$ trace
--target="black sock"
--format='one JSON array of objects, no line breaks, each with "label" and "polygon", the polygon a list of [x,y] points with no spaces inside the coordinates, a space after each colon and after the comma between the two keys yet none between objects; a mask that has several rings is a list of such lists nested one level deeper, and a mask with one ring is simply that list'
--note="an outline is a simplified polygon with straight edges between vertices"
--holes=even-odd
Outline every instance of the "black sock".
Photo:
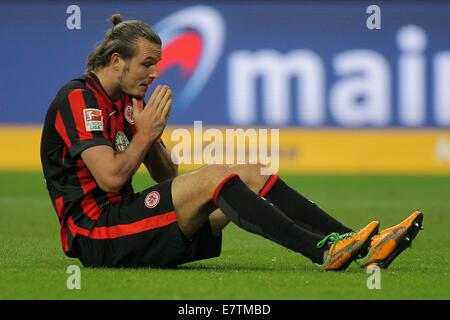
[{"label": "black sock", "polygon": [[325,248],[317,248],[317,243],[323,238],[322,235],[315,234],[299,226],[275,206],[268,201],[260,197],[248,188],[237,175],[233,174],[224,179],[214,192],[213,200],[227,217],[237,225],[247,231],[260,235],[273,241],[285,247],[302,254],[309,258],[314,262],[319,263],[323,263],[323,253]]},{"label": "black sock", "polygon": [[299,193],[291,188],[276,175],[272,175],[268,180],[260,192],[260,196],[267,198],[289,217],[298,224],[315,233],[319,233],[323,235],[327,235],[333,232],[336,232],[341,234],[353,231],[352,230],[333,218],[314,203],[307,199]]}]

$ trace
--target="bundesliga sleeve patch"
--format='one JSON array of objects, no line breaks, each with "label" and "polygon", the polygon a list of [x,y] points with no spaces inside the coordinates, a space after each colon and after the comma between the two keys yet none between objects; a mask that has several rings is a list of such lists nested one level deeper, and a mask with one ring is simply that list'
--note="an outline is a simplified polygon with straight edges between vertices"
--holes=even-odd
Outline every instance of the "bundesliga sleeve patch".
[{"label": "bundesliga sleeve patch", "polygon": [[84,114],[84,118],[86,129],[86,131],[103,131],[103,122],[102,111],[99,109],[89,108],[83,110]]}]

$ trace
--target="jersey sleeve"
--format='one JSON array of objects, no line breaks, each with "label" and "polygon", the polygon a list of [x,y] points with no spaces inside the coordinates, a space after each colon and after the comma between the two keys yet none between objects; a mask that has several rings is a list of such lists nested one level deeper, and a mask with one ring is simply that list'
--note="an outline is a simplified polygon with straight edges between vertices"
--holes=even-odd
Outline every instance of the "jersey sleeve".
[{"label": "jersey sleeve", "polygon": [[113,147],[107,136],[108,120],[107,116],[99,106],[95,97],[91,91],[84,89],[76,89],[69,92],[61,102],[56,118],[55,127],[68,149],[71,157],[75,157],[83,151],[91,147],[99,145],[107,145]]}]

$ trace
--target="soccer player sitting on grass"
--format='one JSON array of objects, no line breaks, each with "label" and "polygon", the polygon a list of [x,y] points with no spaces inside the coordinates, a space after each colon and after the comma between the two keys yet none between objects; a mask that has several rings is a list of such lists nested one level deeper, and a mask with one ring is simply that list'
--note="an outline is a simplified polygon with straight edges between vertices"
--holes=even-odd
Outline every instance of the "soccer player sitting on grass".
[{"label": "soccer player sitting on grass", "polygon": [[[423,215],[417,211],[398,225],[378,233],[379,222],[374,221],[358,231],[354,231],[327,214],[318,206],[291,188],[277,175],[265,176],[260,174],[261,165],[207,165],[193,172],[180,175],[161,139],[172,107],[172,91],[168,86],[158,85],[146,104],[143,99],[149,87],[159,76],[156,65],[161,58],[161,40],[154,30],[142,21],[122,21],[121,15],[113,15],[112,20],[114,25],[105,35],[104,39],[88,58],[86,74],[69,82],[59,90],[47,113],[41,141],[41,158],[48,191],[60,221],[60,237],[64,251],[69,256],[79,258],[84,266],[99,267],[171,267],[192,261],[220,256],[223,228],[231,221],[243,229],[266,238],[303,255],[321,266],[321,270],[343,270],[353,261],[367,255],[363,267],[379,266],[385,268],[409,245],[421,227]],[[131,179],[143,162],[157,184],[139,193],[133,191]]]}]

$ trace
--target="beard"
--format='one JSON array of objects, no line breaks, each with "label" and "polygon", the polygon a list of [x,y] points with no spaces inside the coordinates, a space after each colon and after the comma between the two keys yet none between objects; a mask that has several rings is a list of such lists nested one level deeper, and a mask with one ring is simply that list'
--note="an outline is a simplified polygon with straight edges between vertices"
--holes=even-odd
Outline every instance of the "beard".
[{"label": "beard", "polygon": [[134,93],[129,91],[125,85],[124,86],[126,76],[128,75],[130,68],[128,60],[127,62],[126,60],[124,68],[122,72],[119,77],[119,85],[123,93],[133,98],[141,99],[144,98],[145,94],[143,95]]}]

